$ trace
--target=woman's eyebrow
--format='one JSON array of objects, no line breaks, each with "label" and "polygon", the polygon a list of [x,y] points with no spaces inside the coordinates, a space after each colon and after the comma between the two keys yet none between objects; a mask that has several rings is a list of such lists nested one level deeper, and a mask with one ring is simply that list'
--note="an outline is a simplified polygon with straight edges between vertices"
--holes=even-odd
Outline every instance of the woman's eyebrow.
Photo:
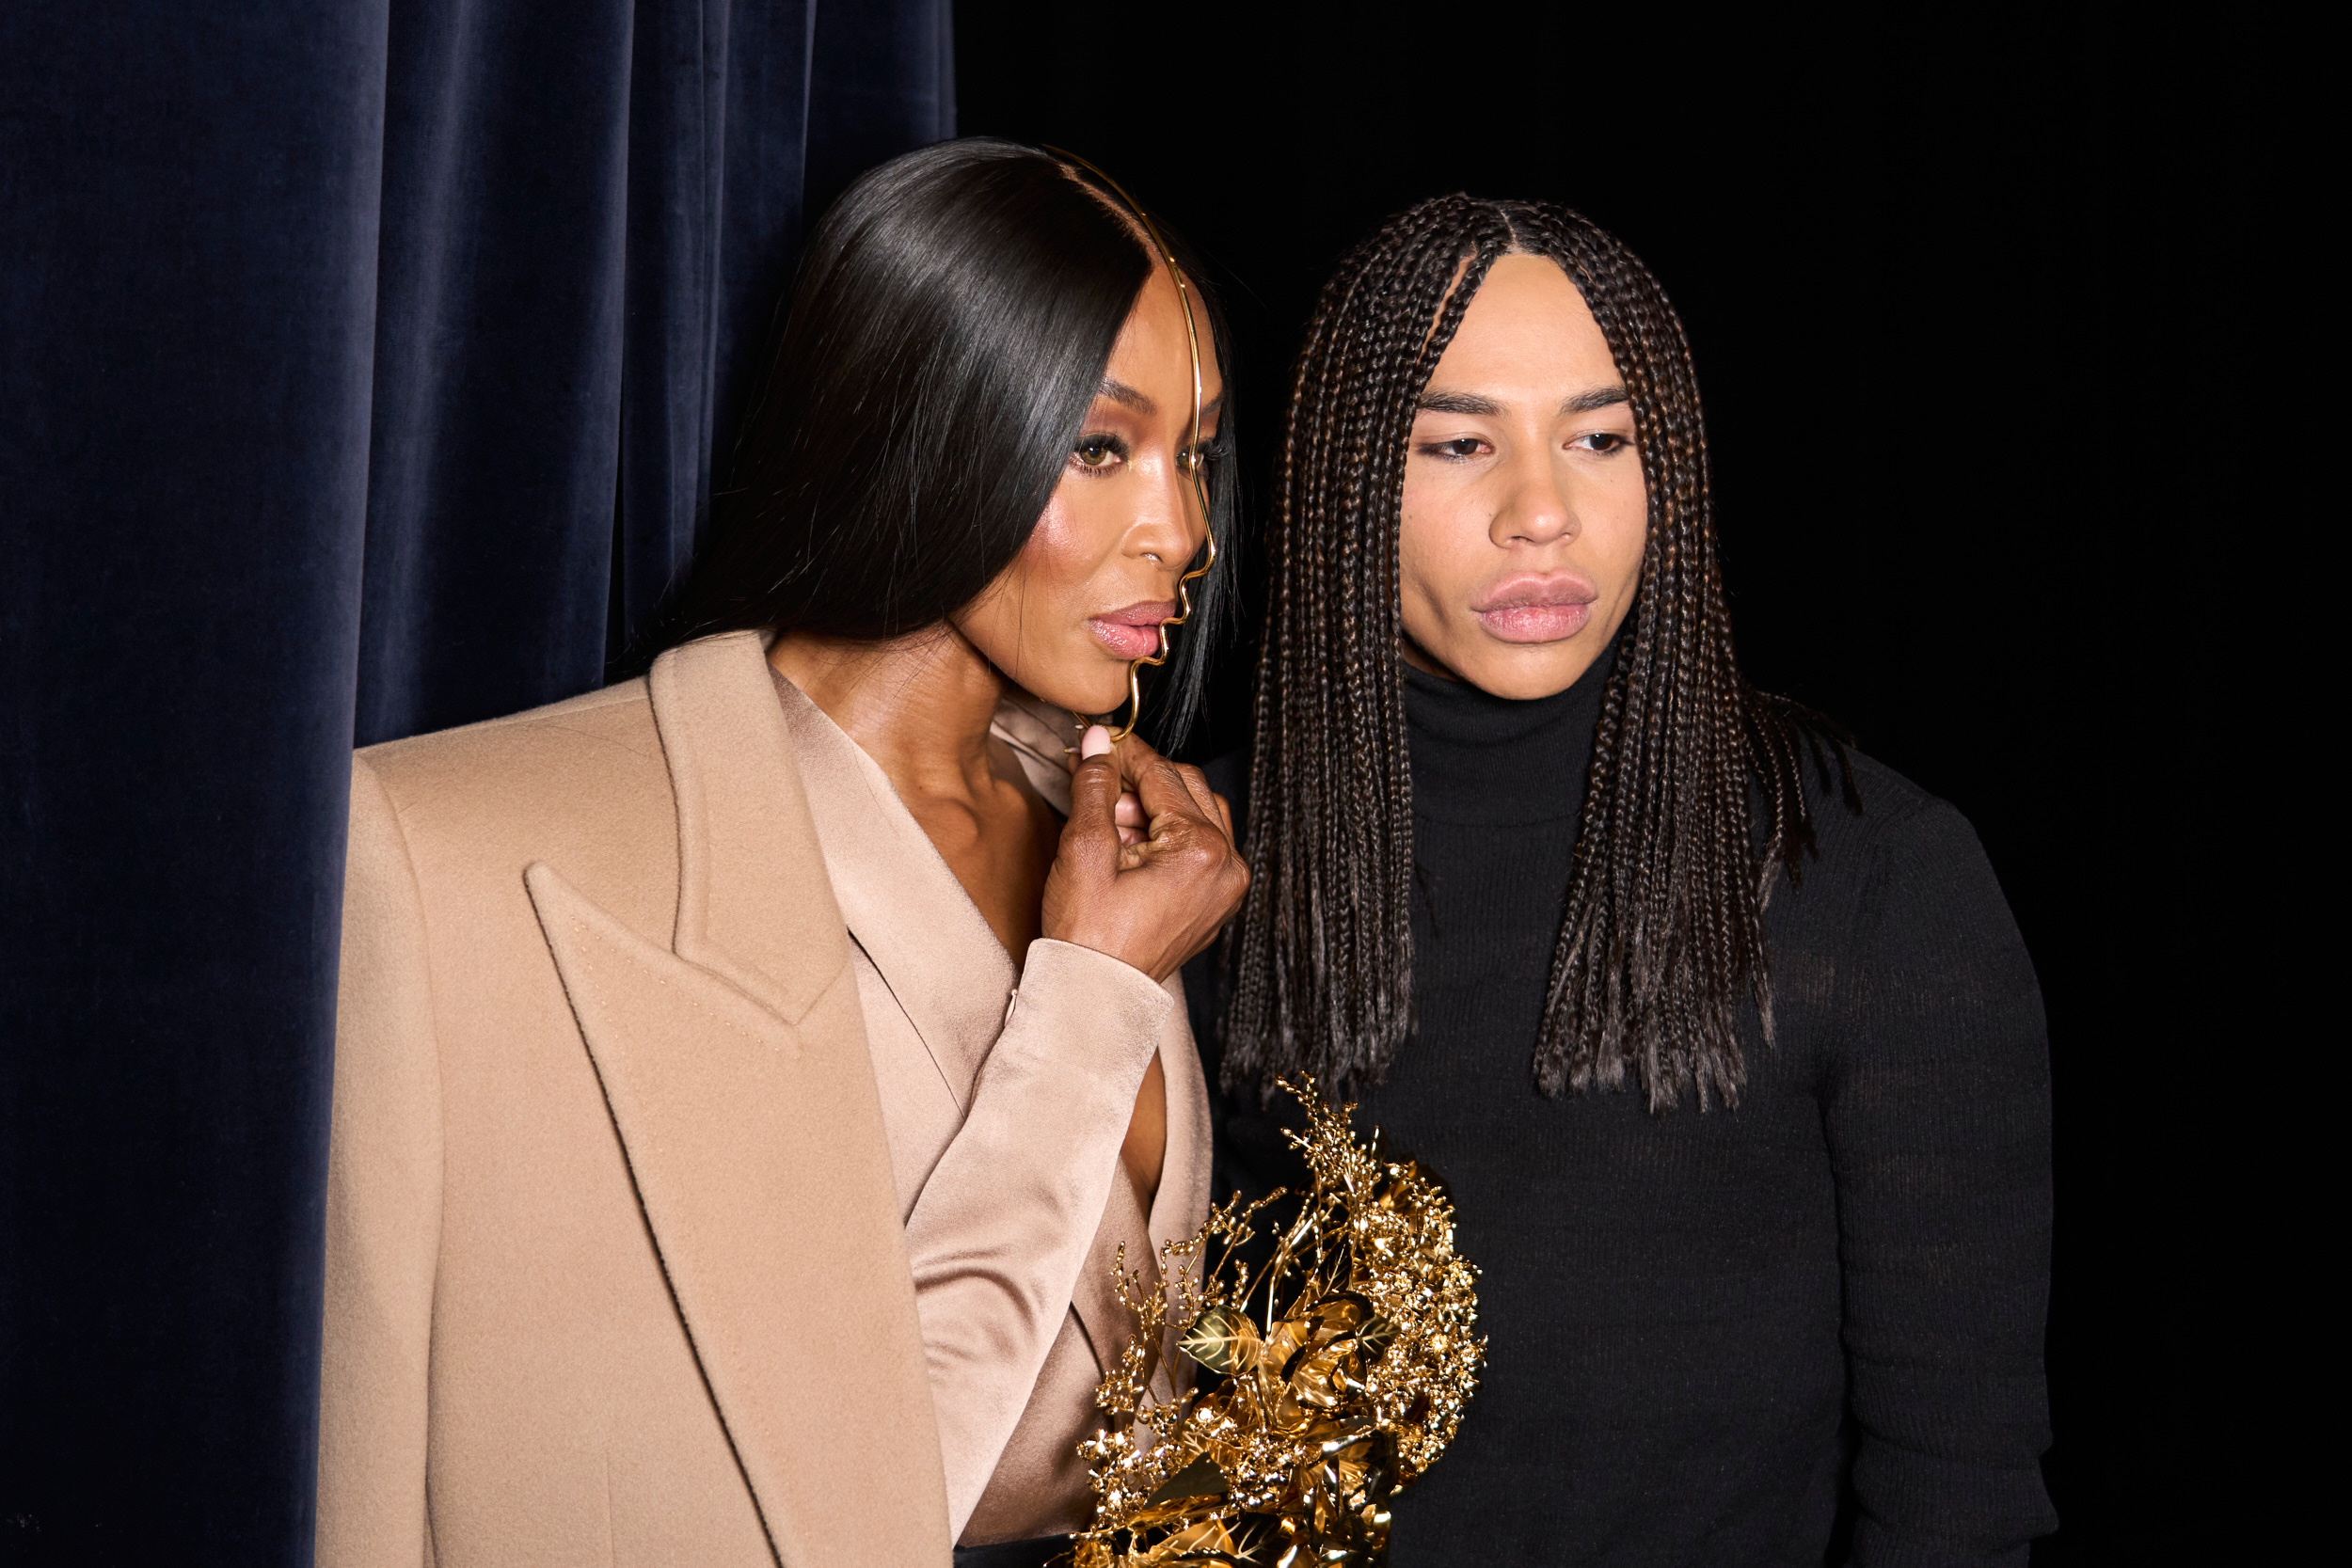
[{"label": "woman's eyebrow", "polygon": [[1100,385],[1097,395],[1120,404],[1148,417],[1155,416],[1159,411],[1155,401],[1138,389],[1118,380],[1105,376]]},{"label": "woman's eyebrow", "polygon": [[[1147,394],[1120,381],[1107,377],[1099,385],[1097,395],[1120,404],[1148,417],[1155,416],[1159,412],[1157,403]],[[1201,408],[1201,419],[1204,423],[1221,413],[1225,394],[1221,393],[1209,401]]]}]

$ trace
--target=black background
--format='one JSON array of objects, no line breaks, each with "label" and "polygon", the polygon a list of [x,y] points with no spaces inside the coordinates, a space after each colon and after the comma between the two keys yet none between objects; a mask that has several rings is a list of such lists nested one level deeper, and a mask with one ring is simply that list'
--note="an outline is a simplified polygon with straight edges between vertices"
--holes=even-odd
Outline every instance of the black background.
[{"label": "black background", "polygon": [[[1984,840],[2035,957],[2052,1023],[2059,1217],[2049,1352],[2056,1444],[2044,1465],[2062,1527],[2035,1549],[2037,1564],[2175,1559],[2209,1521],[2185,1475],[2193,1445],[2181,1379],[2195,1309],[2166,1274],[2179,1261],[2184,1151],[2165,1138],[2185,1090],[2165,1068],[2191,1052],[2208,1000],[2168,957],[2181,878],[2150,853],[2169,769],[2168,730],[2204,675],[2150,619],[2185,477],[2147,414],[2148,389],[2196,326],[2143,331],[2188,260],[2162,244],[2155,192],[2204,155],[2115,39],[2094,30],[1957,15],[1946,28],[1781,12],[1732,25],[1662,9],[1191,6],[1165,8],[962,0],[957,10],[960,130],[1064,145],[1102,164],[1217,266],[1234,329],[1246,493],[1262,507],[1293,356],[1316,288],[1343,251],[1394,210],[1447,191],[1565,201],[1624,237],[1658,273],[1687,323],[1707,403],[1715,492],[1740,650],[1752,677],[1841,720],[1868,752],[1961,807]],[[1247,740],[1247,648],[1229,660],[1211,752]]]}]

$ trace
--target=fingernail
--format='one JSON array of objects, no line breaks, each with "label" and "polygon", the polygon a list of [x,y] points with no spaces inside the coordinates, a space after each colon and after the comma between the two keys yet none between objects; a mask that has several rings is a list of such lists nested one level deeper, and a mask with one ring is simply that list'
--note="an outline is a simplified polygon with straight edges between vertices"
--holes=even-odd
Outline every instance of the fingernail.
[{"label": "fingernail", "polygon": [[1082,737],[1080,751],[1082,760],[1112,752],[1113,745],[1106,726],[1098,724],[1088,728]]}]

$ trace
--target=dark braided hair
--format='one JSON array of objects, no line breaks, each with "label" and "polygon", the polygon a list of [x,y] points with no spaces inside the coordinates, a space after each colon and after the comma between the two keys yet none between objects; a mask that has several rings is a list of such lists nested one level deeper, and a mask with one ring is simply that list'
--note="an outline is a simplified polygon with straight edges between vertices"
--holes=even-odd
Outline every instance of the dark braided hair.
[{"label": "dark braided hair", "polygon": [[1412,806],[1400,655],[1399,516],[1408,438],[1420,396],[1495,260],[1508,253],[1549,257],[1578,287],[1613,354],[1634,420],[1649,506],[1641,579],[1606,691],[1533,1073],[1542,1093],[1621,1087],[1636,1073],[1656,1113],[1694,1090],[1700,1105],[1735,1102],[1746,1074],[1735,1024],[1740,1000],[1751,997],[1772,1039],[1772,995],[1759,916],[1778,874],[1795,879],[1814,839],[1802,758],[1842,749],[1814,715],[1750,688],[1738,670],[1719,572],[1699,399],[1683,328],[1657,281],[1626,245],[1576,214],[1549,204],[1478,200],[1458,195],[1428,200],[1391,220],[1349,256],[1321,293],[1296,371],[1268,541],[1275,576],[1255,700],[1256,748],[1248,800],[1251,886],[1225,947],[1232,991],[1223,1028],[1225,1085],[1306,1071],[1338,1089],[1380,1079],[1413,1029],[1408,899],[1413,873]]}]

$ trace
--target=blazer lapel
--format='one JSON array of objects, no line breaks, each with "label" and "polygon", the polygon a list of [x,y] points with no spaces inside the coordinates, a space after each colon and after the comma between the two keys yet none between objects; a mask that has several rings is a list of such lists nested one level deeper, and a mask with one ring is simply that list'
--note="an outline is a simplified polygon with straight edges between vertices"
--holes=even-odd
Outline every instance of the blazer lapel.
[{"label": "blazer lapel", "polygon": [[720,974],[791,1021],[820,994],[848,956],[847,936],[758,636],[746,632],[689,644],[661,657],[648,677],[652,705],[677,804],[680,881],[675,944],[677,956]]},{"label": "blazer lapel", "polygon": [[[882,1124],[848,945],[755,634],[696,642],[664,656],[650,677],[654,709],[678,804],[680,885],[674,953],[644,941],[588,901],[548,864],[532,864],[525,880],[611,1109],[650,1229],[699,1363],[781,1562],[946,1562],[945,1483]],[[903,1506],[883,1517],[846,1517],[838,1500],[878,1473],[898,1479]]]}]

